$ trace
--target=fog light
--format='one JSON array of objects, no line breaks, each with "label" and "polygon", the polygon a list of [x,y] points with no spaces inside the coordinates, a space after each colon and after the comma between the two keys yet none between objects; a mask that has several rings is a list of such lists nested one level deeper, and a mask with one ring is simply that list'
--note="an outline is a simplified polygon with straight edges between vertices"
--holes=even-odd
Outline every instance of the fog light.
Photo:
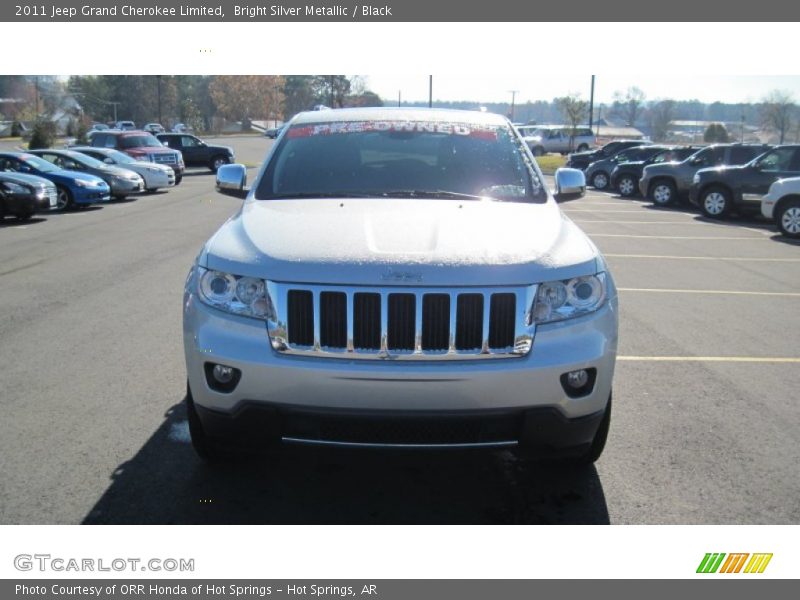
[{"label": "fog light", "polygon": [[241,371],[233,367],[214,363],[205,363],[205,369],[206,379],[210,388],[216,391],[225,393],[233,391],[237,385],[241,376]]},{"label": "fog light", "polygon": [[[566,379],[567,385],[574,389],[578,389],[584,387],[588,383],[589,379],[589,375],[587,371],[583,369],[579,370],[573,371],[567,373]],[[215,375],[216,373],[216,367],[215,369]],[[219,366],[217,364],[217,369]]]},{"label": "fog light", "polygon": [[590,368],[586,369],[581,369],[568,372],[561,375],[560,380],[563,388],[565,392],[569,397],[574,398],[585,396],[591,393],[595,383],[597,372],[595,368]]}]

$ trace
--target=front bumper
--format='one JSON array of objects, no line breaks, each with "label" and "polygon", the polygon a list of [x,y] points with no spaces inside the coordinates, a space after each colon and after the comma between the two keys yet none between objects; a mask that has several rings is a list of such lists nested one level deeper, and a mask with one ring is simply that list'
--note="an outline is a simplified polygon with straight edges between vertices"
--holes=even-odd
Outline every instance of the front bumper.
[{"label": "front bumper", "polygon": [[[449,416],[492,419],[501,414],[521,423],[540,422],[543,433],[560,431],[556,421],[575,431],[582,431],[580,424],[591,416],[591,439],[610,395],[617,351],[617,299],[614,294],[599,311],[581,318],[537,327],[532,351],[526,356],[483,361],[442,361],[394,362],[390,360],[365,361],[282,355],[272,349],[265,322],[220,312],[203,304],[190,292],[184,298],[184,348],[190,390],[200,418],[218,433],[235,434],[274,425],[251,425],[266,415],[280,415],[272,420],[279,423],[299,412],[328,413],[382,421]],[[241,377],[233,392],[225,393],[212,390],[206,379],[205,363],[218,363],[241,370]],[[565,392],[560,377],[570,370],[596,368],[595,384],[586,395],[574,399]],[[557,438],[574,445],[571,436],[559,434]],[[520,441],[520,435],[505,441]]]},{"label": "front bumper", "polygon": [[46,195],[36,194],[6,194],[4,204],[5,210],[12,215],[25,215],[33,213],[42,213],[51,210],[50,198]]},{"label": "front bumper", "polygon": [[111,190],[107,185],[102,188],[92,187],[94,188],[87,188],[77,187],[72,189],[73,197],[74,202],[78,204],[91,204],[109,201],[111,198]]},{"label": "front bumper", "polygon": [[118,181],[114,181],[110,184],[111,194],[116,196],[119,195],[134,194],[143,192],[145,188],[144,181],[140,179],[136,181],[130,180]]}]

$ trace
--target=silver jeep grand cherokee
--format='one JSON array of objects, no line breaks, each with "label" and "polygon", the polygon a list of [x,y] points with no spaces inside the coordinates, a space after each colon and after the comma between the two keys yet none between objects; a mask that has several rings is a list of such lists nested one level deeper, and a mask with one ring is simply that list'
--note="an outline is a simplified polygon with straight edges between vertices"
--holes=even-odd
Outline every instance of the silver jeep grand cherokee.
[{"label": "silver jeep grand cherokee", "polygon": [[[594,462],[603,450],[609,428],[618,321],[617,293],[605,261],[588,237],[560,211],[524,141],[505,118],[478,112],[381,108],[316,111],[297,115],[281,133],[250,190],[243,165],[223,165],[216,178],[219,191],[245,199],[240,209],[205,244],[187,278],[184,300],[184,341],[188,378],[187,401],[192,442],[200,455],[208,459],[229,456],[231,450],[271,447],[281,442],[354,447],[427,448],[511,448],[523,455],[569,456],[580,462]],[[565,169],[556,174],[556,193],[581,195],[586,188],[582,172]]]}]

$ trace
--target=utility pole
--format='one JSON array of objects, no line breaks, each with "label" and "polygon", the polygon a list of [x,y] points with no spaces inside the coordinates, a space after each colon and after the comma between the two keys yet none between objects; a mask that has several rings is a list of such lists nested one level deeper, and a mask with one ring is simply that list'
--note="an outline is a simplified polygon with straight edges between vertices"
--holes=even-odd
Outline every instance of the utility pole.
[{"label": "utility pole", "polygon": [[157,75],[157,93],[158,115],[158,123],[161,124],[162,122],[162,112],[161,89],[161,75]]},{"label": "utility pole", "polygon": [[40,77],[36,76],[34,85],[35,91],[35,106],[36,120],[39,116],[39,78]]},{"label": "utility pole", "polygon": [[510,111],[510,119],[513,123],[514,119],[515,101],[516,92],[517,93],[520,91],[518,90],[511,90],[508,92],[512,94],[512,97]]},{"label": "utility pole", "polygon": [[600,123],[602,119],[602,112],[603,106],[601,103],[598,108],[598,118],[596,126],[596,136],[598,136],[599,138]]},{"label": "utility pole", "polygon": [[428,107],[432,109],[432,75],[429,75],[429,98]]},{"label": "utility pole", "polygon": [[589,108],[589,128],[591,129],[593,125],[593,117],[594,99],[595,79],[595,75],[592,75],[591,78],[590,99]]},{"label": "utility pole", "polygon": [[745,120],[745,116],[743,113],[741,116],[741,129],[740,127],[741,135],[741,141],[743,144],[744,140],[744,130]]},{"label": "utility pole", "polygon": [[398,90],[398,105],[397,103],[398,109],[401,105],[401,90]]}]

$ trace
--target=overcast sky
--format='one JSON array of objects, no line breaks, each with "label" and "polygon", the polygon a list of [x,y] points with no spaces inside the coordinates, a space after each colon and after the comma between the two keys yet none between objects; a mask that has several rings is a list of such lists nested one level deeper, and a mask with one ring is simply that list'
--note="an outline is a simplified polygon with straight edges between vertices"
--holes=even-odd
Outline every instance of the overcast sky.
[{"label": "overcast sky", "polygon": [[[800,75],[780,76],[688,76],[682,77],[650,75],[596,75],[595,102],[609,103],[615,91],[624,90],[633,85],[640,87],[649,99],[671,98],[678,100],[697,99],[704,102],[718,101],[728,103],[759,101],[768,92],[775,89],[785,90],[793,94],[796,100],[800,101]],[[467,76],[435,75],[433,79],[433,100],[449,101],[468,100],[479,102],[511,102],[511,90],[517,90],[516,103],[539,100],[551,100],[555,97],[577,92],[588,100],[589,96],[591,74],[571,76]],[[428,101],[428,75],[368,75],[367,80],[369,88],[385,99],[395,100],[400,90],[404,101]]]}]

